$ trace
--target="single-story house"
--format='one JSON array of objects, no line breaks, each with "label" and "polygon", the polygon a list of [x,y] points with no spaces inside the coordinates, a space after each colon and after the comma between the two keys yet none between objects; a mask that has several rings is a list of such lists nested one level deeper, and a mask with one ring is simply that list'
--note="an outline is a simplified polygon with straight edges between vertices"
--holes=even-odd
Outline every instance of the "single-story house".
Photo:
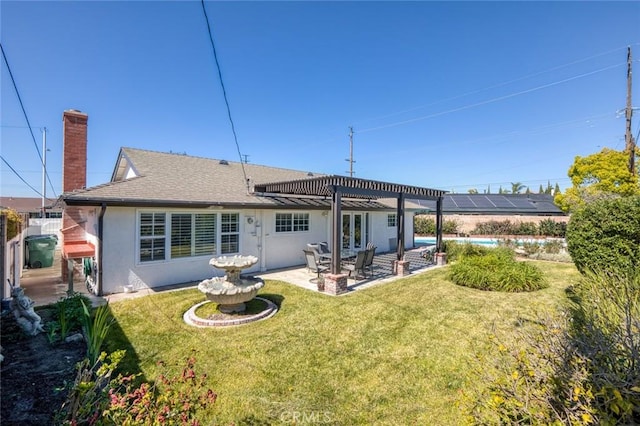
[{"label": "single-story house", "polygon": [[[413,210],[404,208],[405,199],[421,199],[440,200],[445,191],[252,164],[131,148],[120,148],[110,182],[86,189],[87,115],[74,109],[63,113],[63,193],[61,198],[64,203],[62,257],[67,260],[94,257],[98,265],[98,293],[121,293],[127,285],[139,289],[201,280],[222,273],[209,266],[212,256],[241,254],[257,256],[259,262],[246,272],[251,273],[304,264],[303,248],[310,242],[328,241],[336,254],[342,249],[363,249],[370,242],[381,252],[396,250],[400,261],[405,248],[413,247]],[[333,257],[332,273],[339,274],[339,258]]]}]

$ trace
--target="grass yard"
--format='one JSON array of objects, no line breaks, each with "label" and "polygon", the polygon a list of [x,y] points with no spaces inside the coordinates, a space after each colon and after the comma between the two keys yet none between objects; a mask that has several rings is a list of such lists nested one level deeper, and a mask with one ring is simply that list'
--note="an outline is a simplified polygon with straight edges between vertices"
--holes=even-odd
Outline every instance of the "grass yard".
[{"label": "grass yard", "polygon": [[128,371],[141,371],[147,379],[154,379],[159,372],[156,362],[162,360],[179,370],[188,356],[196,357],[196,373],[208,373],[210,387],[218,394],[218,401],[201,418],[203,424],[272,424],[309,423],[334,424],[421,424],[460,425],[463,412],[459,406],[463,389],[482,385],[472,381],[471,371],[482,367],[476,364],[475,355],[495,350],[488,337],[495,332],[507,334],[516,327],[520,318],[535,318],[536,313],[555,308],[566,302],[565,290],[578,275],[572,264],[534,262],[544,271],[550,285],[547,289],[530,293],[493,293],[458,286],[446,280],[447,268],[438,269],[339,297],[333,297],[308,291],[282,282],[269,281],[259,294],[279,304],[281,310],[271,319],[234,328],[220,329],[201,329],[188,326],[182,320],[183,313],[194,304],[205,299],[198,289],[164,293],[110,304],[117,323],[109,338],[108,350],[128,349]]}]

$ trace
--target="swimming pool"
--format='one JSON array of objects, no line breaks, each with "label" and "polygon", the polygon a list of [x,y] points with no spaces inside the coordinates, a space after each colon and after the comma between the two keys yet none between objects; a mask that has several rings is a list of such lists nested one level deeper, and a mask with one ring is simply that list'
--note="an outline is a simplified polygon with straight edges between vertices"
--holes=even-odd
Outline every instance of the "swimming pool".
[{"label": "swimming pool", "polygon": [[[453,238],[443,238],[443,240],[450,240],[455,241],[461,243],[470,243],[490,247],[496,247],[498,244],[498,239],[494,238],[485,238],[457,237]],[[415,236],[414,239],[414,244],[417,246],[432,245],[436,244],[436,237],[425,237]]]}]

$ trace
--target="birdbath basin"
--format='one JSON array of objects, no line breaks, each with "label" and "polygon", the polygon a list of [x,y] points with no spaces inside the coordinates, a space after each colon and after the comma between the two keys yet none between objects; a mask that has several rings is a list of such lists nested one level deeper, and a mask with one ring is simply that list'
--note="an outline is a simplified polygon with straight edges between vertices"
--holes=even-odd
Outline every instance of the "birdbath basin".
[{"label": "birdbath basin", "polygon": [[219,305],[218,308],[222,313],[230,313],[243,312],[246,308],[245,302],[254,298],[257,294],[258,290],[264,286],[264,280],[254,277],[240,277],[241,271],[254,265],[259,259],[254,256],[247,256],[238,255],[234,256],[222,256],[211,259],[209,263],[216,268],[224,270],[226,274],[224,277],[215,277],[201,281],[197,288],[206,295],[207,299]]}]

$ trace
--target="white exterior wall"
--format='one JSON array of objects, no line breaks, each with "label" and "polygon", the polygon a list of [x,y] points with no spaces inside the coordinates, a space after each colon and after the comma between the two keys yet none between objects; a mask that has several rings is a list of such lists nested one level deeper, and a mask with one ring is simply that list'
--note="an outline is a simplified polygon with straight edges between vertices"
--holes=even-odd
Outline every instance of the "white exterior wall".
[{"label": "white exterior wall", "polygon": [[[397,226],[392,227],[388,226],[388,216],[397,214],[396,213],[386,212],[374,212],[369,213],[370,221],[370,228],[369,235],[370,239],[377,248],[377,252],[386,252],[395,250],[391,243],[397,241]],[[405,248],[412,248],[414,244],[413,212],[405,212]]]},{"label": "white exterior wall", "polygon": [[[151,288],[181,283],[198,281],[215,276],[220,276],[224,273],[208,265],[212,255],[174,259],[151,262],[140,262],[138,250],[139,242],[139,229],[138,220],[139,212],[192,213],[239,213],[240,235],[239,242],[241,255],[255,255],[260,261],[245,272],[250,273],[306,264],[302,251],[308,243],[323,241],[331,242],[331,218],[328,212],[302,210],[241,210],[153,209],[142,209],[126,207],[107,207],[104,218],[102,272],[102,288],[104,293],[118,293],[123,291],[124,286],[131,285],[135,289]],[[396,238],[396,227],[389,227],[387,223],[388,212],[369,212],[369,238],[378,248],[378,252],[389,251],[389,238]],[[309,213],[309,231],[279,233],[275,233],[275,215],[280,212],[293,213],[298,212]],[[97,243],[97,223],[100,207],[89,211],[86,230],[94,235],[87,235],[88,240]],[[407,212],[405,247],[413,247],[413,229],[412,214]]]},{"label": "white exterior wall", "polygon": [[330,214],[319,211],[310,211],[302,210],[298,212],[310,213],[309,232],[275,233],[275,215],[279,212],[296,212],[291,210],[264,210],[260,212],[262,226],[263,238],[262,251],[264,263],[261,270],[268,270],[306,264],[302,249],[305,249],[307,244],[324,241],[330,242]]}]

